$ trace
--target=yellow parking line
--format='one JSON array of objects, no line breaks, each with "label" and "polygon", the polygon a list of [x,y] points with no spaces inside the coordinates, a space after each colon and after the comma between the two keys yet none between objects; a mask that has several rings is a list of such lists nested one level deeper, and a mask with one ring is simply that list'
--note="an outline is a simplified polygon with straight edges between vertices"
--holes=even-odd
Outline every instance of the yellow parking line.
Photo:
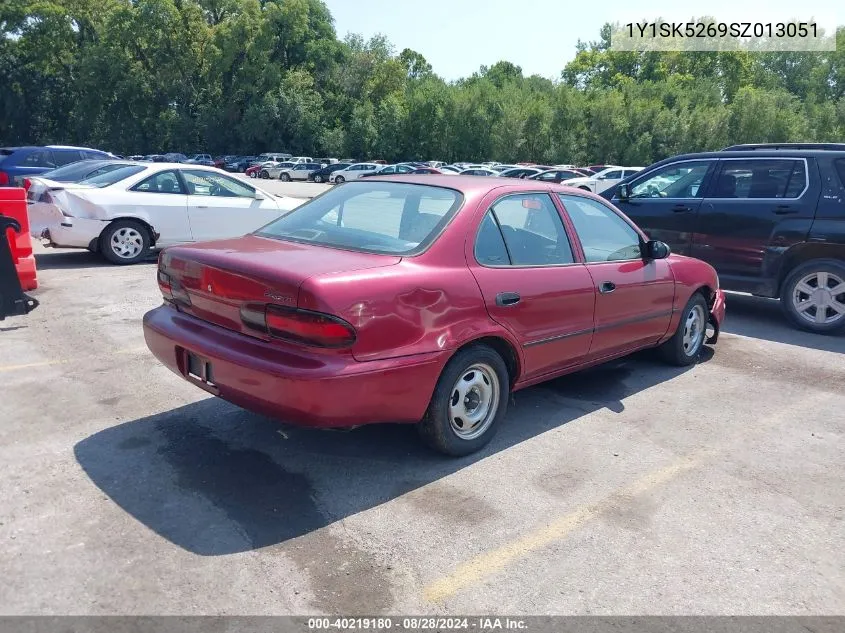
[{"label": "yellow parking line", "polygon": [[581,506],[572,512],[541,528],[525,536],[491,551],[482,554],[458,567],[453,573],[430,584],[423,589],[423,597],[430,602],[442,601],[463,589],[499,571],[513,561],[563,538],[590,519],[594,518],[609,507],[620,497],[641,494],[667,482],[693,467],[701,461],[705,453],[701,452],[677,461],[661,469],[648,474],[624,489],[618,490],[597,502]]},{"label": "yellow parking line", "polygon": [[90,361],[99,357],[108,356],[142,353],[147,351],[147,347],[137,347],[112,351],[106,354],[94,356],[82,356],[71,359],[64,359],[48,360],[24,364],[8,365],[0,365],[0,372],[6,372],[45,367],[66,364],[76,362]]}]

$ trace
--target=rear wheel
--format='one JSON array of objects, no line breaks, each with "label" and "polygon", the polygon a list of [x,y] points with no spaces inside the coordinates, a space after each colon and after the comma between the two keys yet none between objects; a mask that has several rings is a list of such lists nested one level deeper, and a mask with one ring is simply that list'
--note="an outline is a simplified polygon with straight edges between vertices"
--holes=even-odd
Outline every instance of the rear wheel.
[{"label": "rear wheel", "polygon": [[788,319],[797,327],[815,333],[833,333],[845,330],[845,263],[831,259],[817,259],[804,263],[793,270],[787,277],[782,287],[781,296],[781,305]]},{"label": "rear wheel", "polygon": [[139,262],[147,255],[150,245],[150,236],[147,228],[140,223],[132,220],[119,220],[110,224],[102,233],[100,239],[100,251],[106,259],[115,264],[125,265]]},{"label": "rear wheel", "polygon": [[337,176],[335,180],[335,184],[342,184],[345,182],[345,178],[342,176]]},{"label": "rear wheel", "polygon": [[678,366],[687,366],[696,362],[705,343],[708,320],[708,307],[704,297],[701,293],[696,293],[690,298],[683,311],[675,334],[658,348],[658,352],[668,363]]},{"label": "rear wheel", "polygon": [[442,453],[453,456],[463,456],[476,452],[490,442],[506,412],[510,392],[508,371],[502,357],[492,349],[483,345],[477,345],[458,352],[447,364],[438,381],[424,419],[417,425],[420,435],[428,445]]}]

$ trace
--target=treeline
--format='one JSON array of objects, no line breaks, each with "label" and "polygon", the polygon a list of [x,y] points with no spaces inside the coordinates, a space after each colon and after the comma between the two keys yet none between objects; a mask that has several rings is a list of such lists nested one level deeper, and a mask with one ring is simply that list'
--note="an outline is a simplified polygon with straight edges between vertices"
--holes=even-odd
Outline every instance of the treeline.
[{"label": "treeline", "polygon": [[85,144],[124,154],[175,151],[224,153],[282,151],[308,155],[366,157],[399,160],[421,159],[646,164],[675,153],[719,148],[736,142],[845,140],[845,28],[838,31],[837,53],[627,53],[609,51],[609,25],[595,42],[579,43],[576,57],[563,68],[559,82],[523,74],[520,68],[504,60],[455,83],[442,80],[419,53],[407,49],[397,54],[385,37],[338,40],[330,13],[321,0],[9,0],[0,9],[0,144],[41,143]]}]

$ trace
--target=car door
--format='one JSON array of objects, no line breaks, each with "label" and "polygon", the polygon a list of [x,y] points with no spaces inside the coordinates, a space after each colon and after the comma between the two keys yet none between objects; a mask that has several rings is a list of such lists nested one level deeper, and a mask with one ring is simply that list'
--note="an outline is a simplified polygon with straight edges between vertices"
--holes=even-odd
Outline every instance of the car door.
[{"label": "car door", "polygon": [[300,163],[291,168],[289,174],[292,180],[306,180],[308,171],[308,165],[304,163]]},{"label": "car door", "polygon": [[761,291],[760,284],[777,276],[781,254],[793,245],[806,241],[814,218],[816,204],[820,195],[820,177],[809,178],[809,170],[818,171],[815,162],[805,158],[725,158],[719,160],[718,170],[701,204],[690,254],[711,263],[731,289],[752,292]]},{"label": "car door", "polygon": [[188,215],[192,231],[196,241],[238,237],[255,230],[275,219],[282,214],[275,202],[269,198],[261,200],[255,197],[255,189],[244,182],[225,175],[209,171],[185,169],[180,171],[188,193]]},{"label": "car door", "polygon": [[673,312],[675,285],[671,267],[666,260],[645,260],[642,256],[642,239],[638,231],[625,219],[610,207],[591,198],[574,194],[557,194],[574,227],[596,293],[595,314],[595,328],[588,358],[593,361],[620,355],[657,342],[668,330]]},{"label": "car door", "polygon": [[632,220],[652,239],[664,241],[674,253],[687,255],[691,253],[693,235],[696,225],[696,220],[706,187],[715,169],[717,162],[714,158],[670,163],[630,182],[630,196],[624,200],[619,199],[617,192],[611,201]]},{"label": "car door", "polygon": [[175,170],[164,170],[156,173],[140,181],[123,194],[115,198],[112,208],[115,215],[119,215],[121,206],[128,212],[142,213],[159,234],[157,245],[161,246],[194,241],[188,216],[188,198],[182,182]]},{"label": "car door", "polygon": [[479,226],[473,240],[467,242],[467,262],[480,287],[487,310],[491,318],[509,331],[522,347],[525,378],[531,379],[577,364],[583,360],[589,351],[592,332],[596,288],[584,264],[577,262],[560,214],[548,193],[521,193],[498,196],[489,193],[480,206]]}]

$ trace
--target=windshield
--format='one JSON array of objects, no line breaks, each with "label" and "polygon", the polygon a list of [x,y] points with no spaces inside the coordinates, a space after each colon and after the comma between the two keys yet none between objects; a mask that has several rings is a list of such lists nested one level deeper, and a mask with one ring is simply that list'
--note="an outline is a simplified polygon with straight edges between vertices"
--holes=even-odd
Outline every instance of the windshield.
[{"label": "windshield", "polygon": [[256,234],[267,237],[383,254],[410,254],[422,250],[432,242],[461,205],[463,198],[459,192],[450,189],[425,185],[368,181],[354,182],[332,189],[259,230]]},{"label": "windshield", "polygon": [[129,165],[103,173],[99,173],[91,177],[81,180],[79,184],[87,185],[99,188],[107,187],[133,175],[145,170],[147,167],[136,165]]}]

